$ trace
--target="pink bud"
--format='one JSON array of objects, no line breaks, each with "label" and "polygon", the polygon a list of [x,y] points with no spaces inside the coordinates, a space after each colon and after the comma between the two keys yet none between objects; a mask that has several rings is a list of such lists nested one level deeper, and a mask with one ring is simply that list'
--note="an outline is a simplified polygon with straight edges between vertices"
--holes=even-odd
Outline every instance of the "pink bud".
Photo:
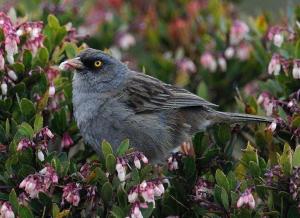
[{"label": "pink bud", "polygon": [[2,95],[7,95],[7,90],[8,88],[6,83],[4,81],[1,85],[1,89]]},{"label": "pink bud", "polygon": [[284,40],[284,36],[280,33],[278,33],[274,35],[273,40],[274,45],[278,47],[282,47],[281,46]]},{"label": "pink bud", "polygon": [[55,94],[55,90],[56,92],[55,87],[52,83],[49,88],[49,97],[53,97]]},{"label": "pink bud", "polygon": [[66,131],[63,135],[61,142],[61,147],[64,148],[69,148],[73,143],[73,141],[69,134],[68,134]]},{"label": "pink bud", "polygon": [[40,150],[38,150],[38,159],[42,162],[45,160],[44,155],[44,153]]},{"label": "pink bud", "polygon": [[147,157],[146,156],[142,154],[141,157],[141,161],[142,159],[143,163],[147,164],[149,162]]},{"label": "pink bud", "polygon": [[141,163],[138,157],[136,155],[134,158],[134,164],[137,169],[140,169],[141,167]]},{"label": "pink bud", "polygon": [[122,49],[126,50],[130,48],[132,46],[136,44],[136,41],[133,35],[129,33],[126,33],[122,34],[118,40],[118,44]]},{"label": "pink bud", "polygon": [[233,47],[229,47],[225,50],[224,54],[227,59],[231,59],[234,55],[234,51],[235,52]]},{"label": "pink bud", "polygon": [[14,81],[16,81],[18,78],[16,74],[13,70],[9,70],[8,72],[8,76]]}]

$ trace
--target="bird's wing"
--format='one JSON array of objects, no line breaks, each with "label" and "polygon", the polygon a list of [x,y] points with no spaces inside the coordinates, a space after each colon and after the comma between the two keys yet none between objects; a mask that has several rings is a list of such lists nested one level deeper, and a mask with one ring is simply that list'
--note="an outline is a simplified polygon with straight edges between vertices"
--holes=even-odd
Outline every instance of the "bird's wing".
[{"label": "bird's wing", "polygon": [[180,108],[200,106],[205,107],[217,107],[217,105],[213,104],[186,90],[172,85],[166,84],[157,79],[154,78],[141,73],[134,72],[133,76],[129,77],[123,91],[124,95],[124,101],[129,107],[133,108],[136,113],[163,110]]}]

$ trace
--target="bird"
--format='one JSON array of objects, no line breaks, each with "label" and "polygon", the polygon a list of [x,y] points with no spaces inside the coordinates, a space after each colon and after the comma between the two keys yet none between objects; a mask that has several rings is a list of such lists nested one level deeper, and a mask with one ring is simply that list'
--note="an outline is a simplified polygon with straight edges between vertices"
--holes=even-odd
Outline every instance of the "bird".
[{"label": "bird", "polygon": [[78,54],[75,58],[64,61],[58,67],[63,70],[75,71],[72,82],[72,100],[75,120],[82,136],[85,142],[92,146],[97,153],[101,154],[101,142],[105,140],[111,143],[114,151],[124,139],[129,139],[131,147],[145,154],[154,163],[163,161],[175,150],[184,143],[192,143],[192,138],[195,133],[204,131],[213,125],[225,123],[231,124],[245,122],[263,122],[267,123],[272,122],[272,118],[253,115],[218,111],[216,105],[194,94],[183,88],[168,84],[146,74],[129,69],[127,65],[114,57],[103,51],[91,48],[86,48]]}]

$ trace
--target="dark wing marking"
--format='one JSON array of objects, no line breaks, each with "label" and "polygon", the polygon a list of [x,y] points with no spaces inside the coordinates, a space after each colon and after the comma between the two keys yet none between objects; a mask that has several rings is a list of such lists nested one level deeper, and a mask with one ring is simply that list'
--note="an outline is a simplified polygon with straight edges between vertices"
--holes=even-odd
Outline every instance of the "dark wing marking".
[{"label": "dark wing marking", "polygon": [[123,91],[125,95],[123,95],[123,99],[126,104],[134,109],[136,113],[142,112],[162,110],[181,108],[190,107],[200,106],[205,107],[217,107],[217,105],[209,102],[198,96],[193,94],[185,89],[166,84],[154,78],[141,73],[133,72],[135,74],[129,78],[125,87]]}]

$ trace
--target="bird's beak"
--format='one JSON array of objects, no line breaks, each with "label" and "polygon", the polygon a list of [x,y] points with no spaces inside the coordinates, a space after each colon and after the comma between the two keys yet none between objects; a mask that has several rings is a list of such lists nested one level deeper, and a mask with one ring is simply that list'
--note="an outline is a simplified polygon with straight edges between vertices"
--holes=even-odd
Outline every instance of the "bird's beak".
[{"label": "bird's beak", "polygon": [[70,59],[63,62],[59,65],[59,68],[62,70],[78,70],[83,69],[83,63],[81,62],[79,57],[75,57],[77,58]]}]

